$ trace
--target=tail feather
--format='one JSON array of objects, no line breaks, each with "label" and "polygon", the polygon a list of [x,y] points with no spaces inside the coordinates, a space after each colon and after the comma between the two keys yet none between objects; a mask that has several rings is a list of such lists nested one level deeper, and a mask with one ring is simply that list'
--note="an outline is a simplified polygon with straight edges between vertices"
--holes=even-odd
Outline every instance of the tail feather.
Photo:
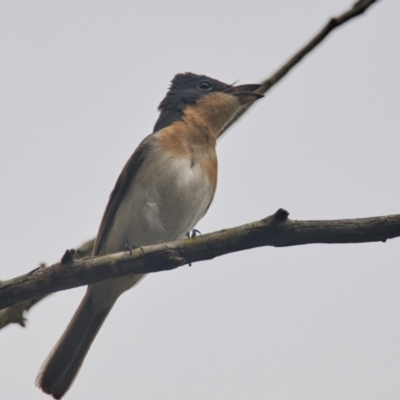
[{"label": "tail feather", "polygon": [[36,379],[36,385],[46,393],[50,394],[56,399],[60,399],[70,387],[74,380],[95,337],[115,302],[115,297],[111,296],[99,306],[99,302],[94,303],[93,298],[93,291],[90,287],[67,328],[43,364]]}]

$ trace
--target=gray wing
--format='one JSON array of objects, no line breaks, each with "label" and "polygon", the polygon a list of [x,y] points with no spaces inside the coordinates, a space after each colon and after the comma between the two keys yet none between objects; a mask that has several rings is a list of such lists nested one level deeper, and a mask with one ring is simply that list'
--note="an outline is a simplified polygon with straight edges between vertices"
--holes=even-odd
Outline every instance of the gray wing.
[{"label": "gray wing", "polygon": [[151,141],[154,140],[155,134],[151,134],[144,139],[139,145],[127,162],[118,178],[114,188],[110,195],[109,201],[105,210],[96,239],[92,256],[99,255],[110,230],[117,211],[132,181],[135,177],[141,166],[149,150]]}]

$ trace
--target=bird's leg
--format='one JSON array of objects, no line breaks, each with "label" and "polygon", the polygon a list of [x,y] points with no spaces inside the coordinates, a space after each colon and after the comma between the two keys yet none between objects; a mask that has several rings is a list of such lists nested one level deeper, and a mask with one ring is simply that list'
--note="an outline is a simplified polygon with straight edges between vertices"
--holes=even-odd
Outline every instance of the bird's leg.
[{"label": "bird's leg", "polygon": [[131,245],[128,240],[126,240],[124,245],[124,249],[125,251],[129,251],[130,253],[130,257],[132,254],[132,250],[137,248],[139,246]]},{"label": "bird's leg", "polygon": [[[186,235],[187,238],[195,238],[196,236],[201,234],[202,233],[198,230],[194,228],[193,228],[191,232],[187,232]],[[192,263],[188,263],[189,267],[192,266]]]}]

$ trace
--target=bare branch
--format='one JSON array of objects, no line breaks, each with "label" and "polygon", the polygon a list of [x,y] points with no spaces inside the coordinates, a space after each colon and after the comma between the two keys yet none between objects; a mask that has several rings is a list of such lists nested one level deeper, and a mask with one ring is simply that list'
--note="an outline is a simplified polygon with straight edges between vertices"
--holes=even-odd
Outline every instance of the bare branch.
[{"label": "bare branch", "polygon": [[38,297],[40,298],[31,299],[14,305],[10,307],[6,307],[6,308],[0,311],[0,329],[1,329],[8,325],[12,323],[16,323],[25,328],[26,319],[25,314],[29,309],[44,297]]},{"label": "bare branch", "polygon": [[[25,315],[30,309],[33,306],[47,296],[41,296],[21,302],[6,308],[0,310],[0,329],[1,329],[10,324],[15,323],[19,324],[20,326],[25,327],[26,320]],[[79,259],[84,257],[88,257],[92,254],[94,243],[94,239],[88,241],[83,244],[76,250],[74,258]],[[46,268],[46,264],[41,264],[38,269],[42,269]]]},{"label": "bare branch", "polygon": [[112,254],[103,256],[70,261],[66,263],[57,263],[50,267],[37,270],[0,284],[0,309],[34,298],[41,297],[54,292],[136,273],[150,273],[169,270],[191,263],[211,259],[230,253],[263,246],[283,247],[316,243],[357,243],[383,241],[400,236],[400,215],[357,219],[314,221],[298,221],[288,219],[287,211],[280,209],[273,215],[259,221],[205,235],[192,239],[185,239],[163,244],[141,247],[129,252]]},{"label": "bare branch", "polygon": [[[374,3],[379,0],[358,0],[350,9],[336,17],[332,17],[320,31],[305,45],[299,50],[285,63],[274,73],[268,78],[261,82],[262,87],[258,89],[257,92],[264,94],[266,93],[277,83],[295,66],[331,33],[335,29],[353,18],[362,14]],[[239,119],[247,112],[249,108],[253,106],[256,103],[250,103],[250,104],[242,108],[224,129],[219,136],[223,134]]]}]

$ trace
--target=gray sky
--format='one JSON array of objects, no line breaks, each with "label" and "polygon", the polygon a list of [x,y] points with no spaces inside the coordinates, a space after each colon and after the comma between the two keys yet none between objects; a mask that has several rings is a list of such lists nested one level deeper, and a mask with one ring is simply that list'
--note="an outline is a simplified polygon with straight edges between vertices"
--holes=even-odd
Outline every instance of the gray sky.
[{"label": "gray sky", "polygon": [[[1,181],[0,238],[2,245],[1,280],[14,277],[36,267],[40,261],[55,262],[67,248],[75,247],[95,235],[110,192],[123,165],[143,137],[150,133],[157,116],[157,107],[175,73],[187,71],[205,74],[227,82],[255,83],[266,77],[302,44],[329,18],[351,5],[352,0],[142,1],[1,1],[0,6],[0,154]],[[316,399],[400,399],[400,296],[399,239],[384,243],[353,245],[312,245],[293,248],[261,248],[149,276],[138,287],[122,296],[101,330],[75,382],[66,399]],[[366,15],[339,29],[219,141],[219,184],[213,205],[197,229],[207,232],[260,219],[284,206],[295,220],[363,217],[399,213],[400,125],[400,2],[393,0],[380,1]],[[33,383],[40,365],[64,329],[86,290],[82,288],[53,295],[32,310],[26,330],[12,325],[0,332],[0,393],[5,400],[46,399]]]}]

